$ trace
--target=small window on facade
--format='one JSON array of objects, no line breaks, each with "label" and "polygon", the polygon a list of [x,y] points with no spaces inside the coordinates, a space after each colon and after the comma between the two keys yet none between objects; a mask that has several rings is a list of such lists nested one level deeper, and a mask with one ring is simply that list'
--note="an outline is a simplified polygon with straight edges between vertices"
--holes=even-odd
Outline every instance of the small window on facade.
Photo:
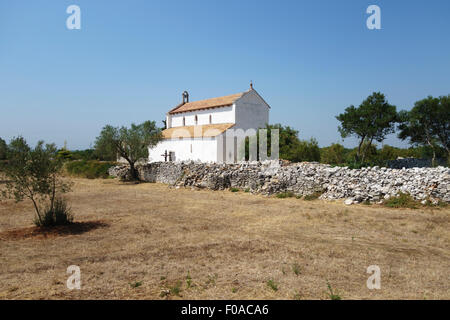
[{"label": "small window on facade", "polygon": [[185,125],[185,117],[183,117],[182,124],[184,127]]},{"label": "small window on facade", "polygon": [[209,124],[212,124],[212,115],[209,115]]},{"label": "small window on facade", "polygon": [[195,125],[199,124],[198,123],[198,117],[199,116],[195,115]]},{"label": "small window on facade", "polygon": [[190,144],[190,151],[192,154],[192,144]]}]

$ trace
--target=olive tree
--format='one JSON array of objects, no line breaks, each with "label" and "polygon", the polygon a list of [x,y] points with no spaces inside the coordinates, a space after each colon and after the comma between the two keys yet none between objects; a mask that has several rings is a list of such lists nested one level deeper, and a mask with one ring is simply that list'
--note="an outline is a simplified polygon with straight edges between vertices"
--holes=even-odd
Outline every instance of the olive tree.
[{"label": "olive tree", "polygon": [[155,121],[146,121],[139,125],[131,124],[130,128],[124,127],[114,127],[110,125],[106,125],[102,130],[99,136],[96,138],[95,145],[96,152],[104,157],[110,157],[112,160],[121,157],[127,161],[130,166],[130,172],[132,180],[139,180],[138,173],[135,167],[136,162],[141,159],[148,157],[148,148],[156,145],[162,138],[161,129],[157,127]]},{"label": "olive tree", "polygon": [[64,223],[69,222],[70,218],[67,211],[61,213],[64,215],[62,220],[55,216],[55,205],[59,207],[63,206],[65,209],[65,203],[61,203],[60,195],[69,191],[72,185],[61,177],[60,173],[63,163],[57,155],[57,147],[53,144],[45,144],[41,141],[32,149],[22,137],[16,137],[10,142],[7,153],[8,163],[3,167],[3,172],[6,177],[6,185],[1,191],[1,195],[6,198],[13,198],[18,202],[27,199],[32,202],[36,213],[36,225],[53,225],[58,219]]}]

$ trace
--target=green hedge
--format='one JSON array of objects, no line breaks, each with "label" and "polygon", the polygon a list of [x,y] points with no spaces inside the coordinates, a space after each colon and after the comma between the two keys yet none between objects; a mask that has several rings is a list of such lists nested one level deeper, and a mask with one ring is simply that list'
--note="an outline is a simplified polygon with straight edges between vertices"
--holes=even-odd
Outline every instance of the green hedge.
[{"label": "green hedge", "polygon": [[114,162],[109,162],[93,160],[79,160],[77,161],[71,161],[66,163],[65,166],[66,171],[71,175],[77,176],[90,179],[101,178],[107,178],[109,177],[108,173],[108,169],[117,164]]}]

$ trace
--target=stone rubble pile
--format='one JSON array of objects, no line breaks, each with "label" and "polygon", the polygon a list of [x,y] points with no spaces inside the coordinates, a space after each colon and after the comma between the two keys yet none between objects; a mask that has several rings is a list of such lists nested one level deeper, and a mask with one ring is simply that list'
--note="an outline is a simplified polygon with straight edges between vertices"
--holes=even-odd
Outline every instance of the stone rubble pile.
[{"label": "stone rubble pile", "polygon": [[[440,201],[450,202],[450,169],[445,167],[426,168],[395,169],[375,167],[370,167],[359,169],[350,169],[346,167],[334,167],[324,164],[305,162],[301,163],[285,164],[280,161],[268,161],[266,162],[249,162],[234,164],[213,164],[189,162],[161,162],[142,165],[137,166],[140,178],[144,181],[164,183],[179,187],[205,188],[213,190],[222,190],[230,188],[235,188],[268,195],[284,192],[290,192],[300,196],[321,193],[320,198],[329,200],[344,199],[346,204],[359,203],[365,201],[378,202],[401,193],[407,193],[418,200],[430,199],[435,202]],[[110,169],[109,175],[125,179],[130,178],[127,165],[120,165]]]}]

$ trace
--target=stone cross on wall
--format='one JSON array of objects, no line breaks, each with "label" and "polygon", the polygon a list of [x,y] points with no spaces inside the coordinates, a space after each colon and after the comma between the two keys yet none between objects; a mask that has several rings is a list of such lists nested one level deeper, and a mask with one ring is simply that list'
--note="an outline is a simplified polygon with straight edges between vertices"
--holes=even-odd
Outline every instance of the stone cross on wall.
[{"label": "stone cross on wall", "polygon": [[171,153],[169,151],[168,153],[166,149],[164,153],[165,154],[160,155],[164,157],[164,160],[166,163],[168,158],[170,162],[171,161],[172,161],[171,157]]}]

